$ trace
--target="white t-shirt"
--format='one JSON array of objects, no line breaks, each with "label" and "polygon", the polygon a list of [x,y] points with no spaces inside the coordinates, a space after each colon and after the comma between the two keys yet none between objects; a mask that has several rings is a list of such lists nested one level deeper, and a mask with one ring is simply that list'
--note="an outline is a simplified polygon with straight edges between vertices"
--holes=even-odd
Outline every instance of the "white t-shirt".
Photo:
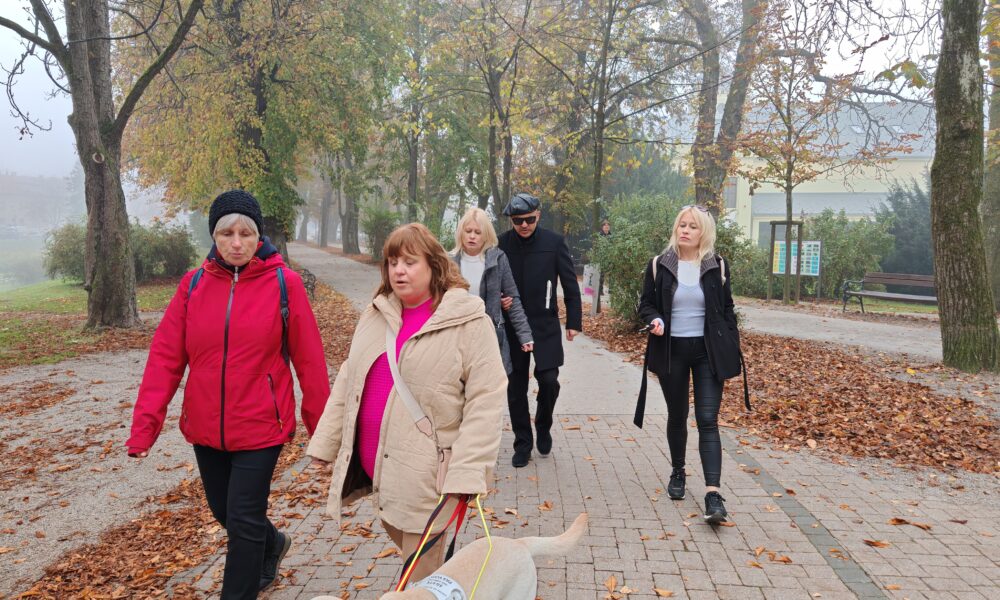
[{"label": "white t-shirt", "polygon": [[468,256],[462,251],[460,262],[462,275],[467,280],[470,285],[469,292],[470,294],[478,297],[482,278],[485,268],[485,264],[482,251],[478,256]]}]

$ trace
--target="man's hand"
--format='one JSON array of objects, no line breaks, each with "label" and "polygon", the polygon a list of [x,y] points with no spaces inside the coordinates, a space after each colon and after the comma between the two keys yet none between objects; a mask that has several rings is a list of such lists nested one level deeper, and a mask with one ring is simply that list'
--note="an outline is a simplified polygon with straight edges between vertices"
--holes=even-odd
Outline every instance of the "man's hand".
[{"label": "man's hand", "polygon": [[501,304],[502,310],[507,311],[510,309],[513,303],[513,298],[507,295],[501,294]]},{"label": "man's hand", "polygon": [[533,343],[529,343],[527,344],[523,344],[521,347],[522,351],[527,353],[533,351]]},{"label": "man's hand", "polygon": [[570,329],[566,329],[566,339],[571,342],[574,340],[575,336],[579,334],[579,331]]}]

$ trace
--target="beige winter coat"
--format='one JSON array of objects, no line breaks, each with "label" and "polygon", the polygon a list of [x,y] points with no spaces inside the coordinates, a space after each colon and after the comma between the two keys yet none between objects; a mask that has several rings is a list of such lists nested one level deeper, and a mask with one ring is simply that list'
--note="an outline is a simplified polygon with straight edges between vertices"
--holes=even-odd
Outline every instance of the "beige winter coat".
[{"label": "beige winter coat", "polygon": [[[402,346],[398,361],[400,373],[435,429],[436,441],[420,432],[394,389],[387,400],[373,478],[369,480],[354,452],[357,417],[365,380],[371,366],[385,350],[385,327],[398,332],[401,326],[401,303],[395,295],[377,297],[359,318],[348,357],[338,373],[331,395],[306,452],[310,456],[334,463],[327,513],[339,521],[342,507],[372,493],[378,516],[404,532],[421,533],[441,493],[484,493],[488,490],[487,471],[491,471],[498,457],[507,381],[492,322],[485,313],[482,300],[463,289],[448,290],[430,319]],[[438,448],[451,448],[453,453],[442,489],[437,489]]]}]

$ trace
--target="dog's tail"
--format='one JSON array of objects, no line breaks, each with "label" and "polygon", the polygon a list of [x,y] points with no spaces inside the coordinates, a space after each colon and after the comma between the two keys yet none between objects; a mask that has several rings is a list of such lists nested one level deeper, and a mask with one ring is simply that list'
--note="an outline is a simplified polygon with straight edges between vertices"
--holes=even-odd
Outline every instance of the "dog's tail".
[{"label": "dog's tail", "polygon": [[525,545],[532,556],[562,556],[568,554],[573,547],[578,543],[587,530],[588,518],[587,513],[581,513],[566,532],[556,537],[533,537],[521,538],[516,541]]}]

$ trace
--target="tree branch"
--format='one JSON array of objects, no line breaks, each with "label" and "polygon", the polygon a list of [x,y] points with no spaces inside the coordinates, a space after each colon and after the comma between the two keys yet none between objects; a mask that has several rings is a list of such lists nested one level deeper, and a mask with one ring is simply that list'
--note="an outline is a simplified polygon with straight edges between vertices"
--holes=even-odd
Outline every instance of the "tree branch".
[{"label": "tree branch", "polygon": [[112,126],[112,134],[117,137],[121,136],[129,119],[142,95],[155,77],[166,65],[180,47],[183,40],[192,26],[197,14],[204,4],[204,0],[192,0],[185,14],[169,44],[139,78],[127,95]]},{"label": "tree branch", "polygon": [[0,16],[0,25],[14,32],[22,38],[55,55],[61,50],[52,45],[49,41],[26,29],[15,22],[4,17]]}]

